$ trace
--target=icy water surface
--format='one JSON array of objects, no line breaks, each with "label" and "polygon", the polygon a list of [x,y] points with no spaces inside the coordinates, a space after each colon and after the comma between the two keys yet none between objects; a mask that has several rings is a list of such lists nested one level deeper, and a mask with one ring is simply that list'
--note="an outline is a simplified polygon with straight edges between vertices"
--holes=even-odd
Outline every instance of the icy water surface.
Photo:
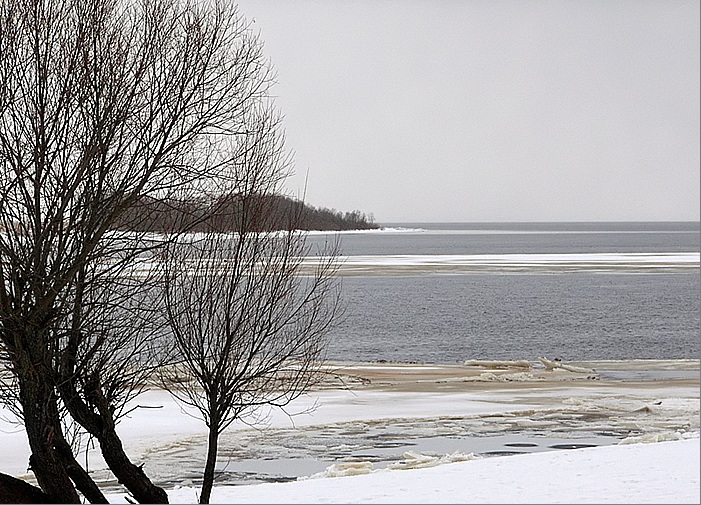
[{"label": "icy water surface", "polygon": [[[431,463],[435,464],[480,457],[493,457],[552,450],[564,450],[617,444],[628,435],[688,428],[686,417],[673,415],[652,422],[643,402],[613,402],[587,408],[573,404],[571,409],[559,409],[485,416],[390,420],[342,423],[298,429],[274,429],[224,433],[221,440],[217,482],[221,484],[249,484],[261,482],[282,482],[319,474],[333,465],[363,464],[372,469]],[[169,475],[173,464],[178,464],[180,477],[159,482],[165,486],[198,484],[204,459],[204,438],[184,442],[168,451],[160,450],[147,459],[151,475]]]},{"label": "icy water surface", "polygon": [[[567,450],[617,444],[630,437],[653,437],[672,439],[688,432],[698,432],[699,401],[697,391],[689,381],[683,386],[658,386],[656,381],[634,386],[622,386],[617,379],[610,382],[586,381],[581,391],[573,384],[552,385],[541,391],[534,382],[532,387],[510,389],[500,386],[490,394],[474,397],[515,404],[513,410],[484,414],[411,418],[385,418],[331,423],[300,427],[230,430],[223,432],[220,441],[216,483],[233,485],[287,481],[318,476],[331,477],[357,471],[366,472],[378,469],[420,467],[484,457],[498,457],[533,452]],[[200,485],[206,450],[206,437],[202,435],[177,440],[168,445],[156,444],[140,458],[148,473],[160,486]],[[118,490],[117,485],[106,472],[97,472],[96,476],[107,489]],[[680,369],[698,374],[698,370],[686,370],[688,363]]]},{"label": "icy water surface", "polygon": [[[321,431],[308,430],[296,431],[292,434],[271,430],[264,435],[247,433],[234,436],[223,436],[216,478],[216,484],[243,485],[265,482],[284,482],[318,476],[332,466],[361,465],[373,470],[391,467],[408,467],[416,465],[418,460],[427,466],[483,457],[494,457],[552,450],[564,450],[617,444],[623,437],[620,433],[605,432],[575,436],[549,436],[538,432],[482,434],[424,435],[417,431],[413,436],[405,431],[410,421],[394,425],[362,426],[363,433],[359,433],[357,424],[344,428],[329,427]],[[203,449],[204,440],[194,439],[181,442],[177,449],[159,451],[159,461],[149,461],[149,475],[153,476],[158,485],[168,488],[189,485],[201,485],[201,476],[205,455]],[[109,491],[119,491],[120,487],[115,481],[103,481],[100,486]],[[178,475],[173,477],[172,469],[177,463]]]},{"label": "icy water surface", "polygon": [[[539,354],[573,360],[607,359],[697,358],[701,352],[701,293],[699,259],[701,236],[697,223],[398,223],[383,231],[340,234],[342,249],[348,263],[342,268],[344,297],[347,303],[346,319],[331,332],[330,358],[340,360],[387,360],[450,363],[467,359],[535,359]],[[329,239],[330,234],[316,234],[309,237],[315,245]]]},{"label": "icy water surface", "polygon": [[[341,236],[342,254],[350,256],[365,255],[525,254],[538,253],[647,253],[670,252],[699,252],[701,248],[700,223],[682,222],[614,222],[610,223],[386,223],[385,231],[369,232],[343,232]],[[334,234],[316,233],[308,239],[312,245],[320,245]]]},{"label": "icy water surface", "polygon": [[[470,420],[463,418],[413,419],[342,423],[315,428],[289,430],[273,429],[223,433],[220,444],[216,482],[220,484],[247,484],[291,481],[321,473],[332,465],[370,463],[372,469],[386,468],[391,465],[411,465],[418,456],[444,463],[456,460],[502,456],[551,450],[560,450],[616,444],[630,432],[625,429],[602,429],[598,431],[583,430],[579,433],[567,431],[564,424],[560,430],[545,429],[555,425],[554,420],[533,420],[529,422],[543,425],[540,429],[519,427],[512,418],[507,419],[494,416],[485,421]],[[195,437],[180,442],[174,447],[160,447],[145,458],[149,474],[160,485],[167,487],[182,485],[201,485],[201,473],[204,465],[206,441],[204,437]],[[117,482],[103,481],[102,486],[115,491],[119,489]],[[177,475],[173,475],[173,468],[178,468]]]}]

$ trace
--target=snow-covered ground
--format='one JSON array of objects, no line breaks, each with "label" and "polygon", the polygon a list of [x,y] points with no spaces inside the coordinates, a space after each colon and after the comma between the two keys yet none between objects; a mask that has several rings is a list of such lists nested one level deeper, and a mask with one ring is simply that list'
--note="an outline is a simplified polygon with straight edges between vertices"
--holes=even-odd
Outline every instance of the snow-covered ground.
[{"label": "snow-covered ground", "polygon": [[[500,457],[453,463],[422,469],[400,470],[383,470],[364,475],[314,479],[285,483],[270,483],[247,486],[223,486],[215,488],[211,501],[221,503],[699,503],[699,438],[689,440],[648,444],[624,445]],[[181,488],[170,491],[171,502],[195,502],[197,492],[192,488]]]},{"label": "snow-covered ground", "polygon": [[[632,380],[607,379],[603,371],[600,377],[534,368],[529,371],[448,365],[360,364],[339,367],[328,385],[291,404],[286,412],[270,411],[263,430],[239,423],[222,435],[221,475],[240,467],[244,470],[267,465],[288,466],[286,474],[302,478],[293,482],[215,486],[212,502],[231,503],[699,503],[699,399],[698,360],[664,362],[584,363],[593,368],[607,367]],[[202,466],[206,439],[204,425],[162,391],[152,390],[137,399],[138,407],[118,425],[129,454],[158,482],[167,487],[172,503],[196,502],[196,480]],[[20,476],[27,473],[28,449],[22,430],[0,421],[0,471]],[[88,450],[89,470],[106,485],[112,502],[127,502],[111,480],[96,449]],[[487,456],[487,449],[504,449],[498,442],[538,441],[536,452],[507,456]],[[555,439],[591,443],[599,447],[553,450]],[[440,450],[426,451],[421,443],[441,443]],[[377,444],[377,441],[412,442],[407,445]]]}]

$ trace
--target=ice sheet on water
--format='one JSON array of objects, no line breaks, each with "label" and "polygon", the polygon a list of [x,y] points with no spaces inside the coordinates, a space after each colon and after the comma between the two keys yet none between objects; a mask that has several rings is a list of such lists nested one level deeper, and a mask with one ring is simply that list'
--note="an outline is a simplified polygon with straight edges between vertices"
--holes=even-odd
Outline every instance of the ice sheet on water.
[{"label": "ice sheet on water", "polygon": [[536,378],[531,372],[520,372],[504,374],[495,374],[491,372],[485,372],[477,376],[464,379],[467,381],[484,381],[489,382],[493,381],[502,382],[523,382],[541,380],[546,380],[543,378]]},{"label": "ice sheet on water", "polygon": [[[512,442],[523,442],[519,437],[535,437],[544,448],[558,441],[573,440],[602,445],[613,444],[627,437],[650,435],[665,438],[669,432],[685,434],[698,432],[699,400],[692,398],[664,398],[621,396],[563,397],[555,404],[546,402],[543,407],[475,415],[392,419],[376,419],[322,424],[289,429],[241,430],[223,433],[220,448],[221,457],[229,461],[241,460],[300,461],[311,459],[327,463],[326,469],[316,476],[336,476],[370,472],[384,467],[405,468],[438,464],[459,460],[481,452],[502,449],[500,440],[506,437]],[[202,460],[191,467],[199,468],[205,455],[193,445],[180,447],[187,449],[186,453],[169,454],[180,462]],[[161,451],[153,450],[150,463],[162,466],[165,473],[173,468]],[[204,448],[204,436],[200,443]]]},{"label": "ice sheet on water", "polygon": [[[465,454],[457,450],[451,454],[433,454],[411,451],[404,452],[401,460],[390,463],[386,468],[390,470],[402,470],[424,468],[428,468],[451,463],[474,460],[481,457],[472,453]],[[329,466],[323,471],[310,476],[299,479],[300,480],[341,477],[366,474],[375,472],[381,469],[376,467],[372,461],[356,461],[354,462],[343,462],[335,463]]]},{"label": "ice sheet on water", "polygon": [[427,230],[423,228],[407,227],[379,227],[381,228],[350,230],[313,230],[305,232],[310,235],[319,235],[338,234],[342,235],[349,234],[386,234],[409,233],[420,233],[427,232]]},{"label": "ice sheet on water", "polygon": [[386,467],[392,470],[398,470],[422,468],[427,468],[445,464],[473,460],[481,457],[471,452],[467,454],[457,451],[451,454],[439,455],[422,453],[418,453],[413,451],[408,451],[403,453],[403,460],[390,464]]},{"label": "ice sheet on water", "polygon": [[699,414],[699,400],[692,398],[669,398],[659,399],[637,398],[614,396],[606,396],[602,397],[571,397],[564,400],[564,404],[578,408],[584,411],[599,411],[604,410],[625,413],[649,413],[670,419],[679,416],[693,416]]},{"label": "ice sheet on water", "polygon": [[651,443],[680,440],[684,439],[683,434],[677,431],[665,431],[658,433],[652,433],[641,435],[627,437],[620,441],[618,445],[626,445],[640,443]]},{"label": "ice sheet on water", "polygon": [[297,480],[341,477],[366,474],[373,472],[373,462],[361,461],[363,462],[349,462],[335,463],[329,466],[323,471],[312,475],[308,477],[303,477]]},{"label": "ice sheet on water", "polygon": [[[672,272],[698,269],[700,262],[700,254],[696,252],[680,252],[676,253],[590,253],[514,254],[448,255],[377,255],[341,256],[342,264],[340,271],[342,275],[362,274],[366,275],[377,274],[387,275],[396,274],[441,273],[495,273],[504,272],[527,273],[600,272]],[[310,269],[320,261],[315,257],[305,257],[302,265]]]}]

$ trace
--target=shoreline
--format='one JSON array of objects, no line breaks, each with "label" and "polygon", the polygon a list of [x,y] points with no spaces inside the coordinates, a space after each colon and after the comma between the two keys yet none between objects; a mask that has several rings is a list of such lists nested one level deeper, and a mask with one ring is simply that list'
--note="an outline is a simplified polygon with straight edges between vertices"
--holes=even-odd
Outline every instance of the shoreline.
[{"label": "shoreline", "polygon": [[463,390],[491,388],[495,385],[508,385],[520,389],[531,387],[557,387],[564,382],[590,386],[620,384],[631,385],[636,382],[640,387],[667,384],[676,384],[681,387],[699,385],[701,359],[636,359],[632,360],[603,360],[569,361],[565,364],[582,369],[581,373],[560,368],[548,369],[537,360],[500,361],[496,360],[472,360],[462,364],[436,363],[379,360],[370,362],[328,360],[324,367],[330,376],[314,390],[343,387],[362,388],[409,389],[413,386],[421,391],[448,389]]},{"label": "shoreline", "polygon": [[[557,444],[616,445],[628,437],[630,443],[699,437],[699,360],[680,360],[607,360],[568,363],[597,371],[585,374],[562,370],[548,370],[537,362],[529,361],[529,368],[473,366],[454,364],[328,361],[326,381],[288,406],[285,411],[273,410],[262,412],[266,424],[255,429],[243,422],[234,423],[222,436],[220,469],[226,477],[219,483],[254,484],[266,479],[291,479],[311,476],[336,463],[361,463],[377,469],[402,459],[408,449],[427,459],[457,453],[459,458],[477,452],[496,455],[538,451],[558,452]],[[170,489],[194,483],[203,463],[206,434],[205,425],[162,390],[152,389],[136,399],[133,406],[142,405],[121,421],[117,428],[134,463],[143,464],[147,474]],[[5,422],[0,428],[0,442],[12,456],[0,462],[0,472],[23,475],[29,455],[24,432],[10,433]],[[88,450],[89,467],[107,488],[116,489],[97,449]],[[641,379],[634,374],[655,372],[690,374],[694,377]],[[609,378],[605,374],[618,371],[635,375],[632,379]],[[516,448],[507,445],[516,443],[540,447]]]},{"label": "shoreline", "polygon": [[[563,370],[544,370],[535,363],[528,373],[512,368],[493,368],[446,364],[330,362],[326,364],[331,374],[327,381],[287,407],[284,413],[274,409],[265,413],[266,425],[260,429],[238,422],[223,434],[221,452],[229,458],[225,464],[231,483],[252,485],[270,479],[288,480],[316,474],[333,465],[358,464],[379,470],[404,458],[407,450],[418,453],[420,458],[451,460],[446,456],[468,457],[470,453],[496,456],[540,451],[559,452],[558,447],[600,446],[680,439],[699,436],[699,395],[698,360],[598,361],[599,370],[658,371],[684,371],[696,374],[695,378],[638,380],[604,379]],[[169,455],[177,455],[178,460],[200,459],[205,441],[201,429],[194,428],[185,442],[179,437],[158,447],[142,444],[142,463],[156,475],[166,476],[170,473]],[[144,416],[155,417],[153,410],[141,412]],[[510,447],[513,443],[530,447]],[[594,362],[576,362],[583,366]]]}]

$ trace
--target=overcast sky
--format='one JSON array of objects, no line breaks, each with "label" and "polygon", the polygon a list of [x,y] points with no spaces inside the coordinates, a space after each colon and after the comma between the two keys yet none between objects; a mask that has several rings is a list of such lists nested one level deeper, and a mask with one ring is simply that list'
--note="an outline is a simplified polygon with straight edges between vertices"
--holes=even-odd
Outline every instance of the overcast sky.
[{"label": "overcast sky", "polygon": [[291,192],[301,195],[308,170],[306,201],[316,206],[373,213],[378,222],[443,221],[541,221],[700,220],[699,0],[578,0],[368,1],[332,0],[240,0],[239,9],[261,35],[267,55],[277,71],[276,102],[283,114],[288,147],[295,152],[296,175],[287,182]]}]

